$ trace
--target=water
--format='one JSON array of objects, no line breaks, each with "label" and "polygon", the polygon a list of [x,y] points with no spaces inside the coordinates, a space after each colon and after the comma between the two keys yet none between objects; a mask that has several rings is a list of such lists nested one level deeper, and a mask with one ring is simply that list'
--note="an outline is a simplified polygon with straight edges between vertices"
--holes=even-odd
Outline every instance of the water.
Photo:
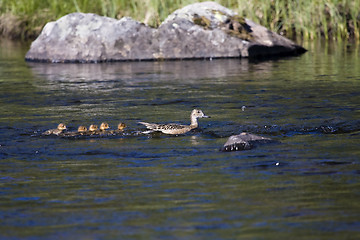
[{"label": "water", "polygon": [[[230,60],[167,62],[128,62],[105,64],[61,64],[27,63],[22,60],[29,46],[1,41],[0,51],[0,239],[360,239],[360,106],[360,61],[358,45],[338,43],[304,43],[309,52],[302,56],[264,61]],[[64,121],[72,131],[80,125],[99,124],[106,120],[113,128],[121,121],[126,123],[128,136],[70,138],[40,136],[42,132]],[[189,123],[190,112],[195,107],[203,110],[211,119],[199,119],[200,128],[182,136],[149,135],[130,136],[132,132],[145,129],[137,121]],[[223,153],[218,151],[230,136],[243,131],[273,138],[281,143],[263,145],[248,151]]]}]

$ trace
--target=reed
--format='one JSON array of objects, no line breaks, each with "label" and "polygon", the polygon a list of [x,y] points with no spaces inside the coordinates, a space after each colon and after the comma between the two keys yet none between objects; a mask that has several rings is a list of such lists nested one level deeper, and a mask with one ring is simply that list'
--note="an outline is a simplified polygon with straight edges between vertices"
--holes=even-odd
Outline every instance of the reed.
[{"label": "reed", "polygon": [[[322,37],[328,39],[354,39],[359,40],[360,34],[360,0],[299,0],[295,1],[287,0],[218,0],[217,2],[260,24],[265,26],[274,31],[291,38],[313,39]],[[40,31],[46,22],[55,20],[66,14],[73,12],[90,12],[118,19],[124,16],[128,16],[152,26],[156,27],[173,11],[188,4],[195,2],[190,0],[134,0],[130,1],[124,0],[64,0],[60,1],[56,0],[0,0],[0,30],[1,34],[23,39],[30,38],[34,38]]]}]

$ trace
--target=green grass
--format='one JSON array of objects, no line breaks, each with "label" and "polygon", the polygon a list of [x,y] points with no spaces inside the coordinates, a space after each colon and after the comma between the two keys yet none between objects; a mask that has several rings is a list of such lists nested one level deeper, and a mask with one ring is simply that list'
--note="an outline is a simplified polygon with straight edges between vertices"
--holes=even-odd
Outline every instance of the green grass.
[{"label": "green grass", "polygon": [[[237,12],[241,15],[265,26],[274,31],[291,38],[313,39],[322,37],[328,39],[354,39],[359,40],[360,32],[360,0],[250,0],[220,0],[215,1]],[[46,22],[55,20],[71,12],[90,12],[118,19],[124,16],[129,16],[139,21],[144,22],[152,26],[157,27],[172,11],[197,1],[183,0],[134,0],[130,1],[126,0],[54,0],[0,0],[0,31],[1,35],[14,38],[31,39],[36,37]]]}]

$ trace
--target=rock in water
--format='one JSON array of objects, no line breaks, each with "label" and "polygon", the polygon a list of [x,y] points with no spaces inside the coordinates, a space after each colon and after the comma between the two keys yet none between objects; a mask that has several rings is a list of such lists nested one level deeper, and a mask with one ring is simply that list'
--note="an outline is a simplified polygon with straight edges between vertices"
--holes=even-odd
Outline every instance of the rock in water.
[{"label": "rock in water", "polygon": [[27,53],[25,59],[31,61],[66,62],[92,62],[140,60],[185,59],[208,58],[255,57],[281,55],[295,55],[305,52],[305,49],[289,40],[257,24],[214,2],[203,2],[189,5],[177,10],[168,16],[157,30],[127,17],[118,20],[89,13],[71,13],[54,22],[47,23],[39,36],[31,45],[30,49]]},{"label": "rock in water", "polygon": [[252,149],[255,145],[265,143],[272,143],[277,141],[267,138],[248,133],[243,132],[242,134],[230,136],[227,141],[224,145],[220,150],[221,151],[236,151],[247,150]]}]

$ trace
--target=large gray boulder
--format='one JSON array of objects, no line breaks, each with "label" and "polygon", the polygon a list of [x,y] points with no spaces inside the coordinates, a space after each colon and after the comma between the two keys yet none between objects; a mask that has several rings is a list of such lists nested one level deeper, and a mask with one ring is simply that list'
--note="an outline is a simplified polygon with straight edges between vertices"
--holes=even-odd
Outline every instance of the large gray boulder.
[{"label": "large gray boulder", "polygon": [[92,62],[138,60],[186,59],[207,58],[254,57],[280,55],[293,55],[302,53],[307,50],[287,39],[247,19],[243,18],[232,11],[214,2],[203,2],[189,5],[172,13],[156,30],[144,24],[127,17],[118,20],[106,17],[102,17],[95,14],[73,13],[65,16],[54,22],[47,23],[39,36],[32,44],[25,58],[32,61],[69,62]]}]

